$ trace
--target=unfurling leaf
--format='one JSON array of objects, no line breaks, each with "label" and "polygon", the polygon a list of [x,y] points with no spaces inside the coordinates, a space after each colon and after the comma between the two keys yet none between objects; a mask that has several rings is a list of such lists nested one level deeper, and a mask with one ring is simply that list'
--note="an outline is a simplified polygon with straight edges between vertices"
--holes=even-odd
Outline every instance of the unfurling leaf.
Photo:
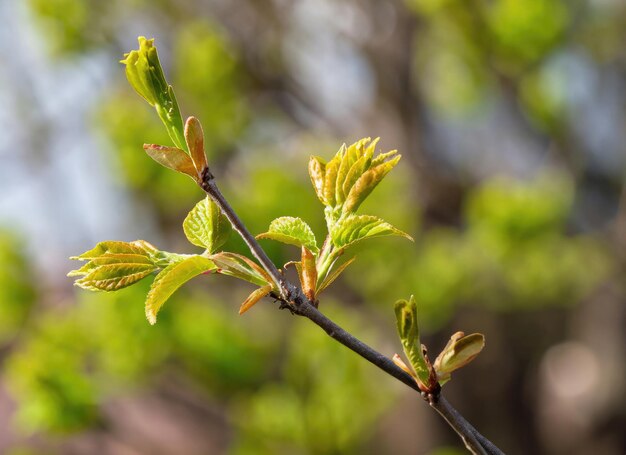
[{"label": "unfurling leaf", "polygon": [[133,284],[159,269],[153,258],[153,254],[156,250],[153,246],[143,241],[130,242],[107,241],[98,243],[93,249],[71,259],[88,261],[81,268],[69,272],[67,276],[83,276],[76,280],[75,285],[88,290],[114,291]]},{"label": "unfurling leaf", "polygon": [[232,276],[252,283],[260,286],[264,286],[273,282],[272,278],[268,275],[266,271],[247,257],[235,253],[227,252],[223,252],[211,255],[211,259],[217,267],[217,273]]},{"label": "unfurling leaf", "polygon": [[343,145],[331,160],[325,164],[321,158],[312,156],[309,162],[309,173],[317,195],[321,202],[327,206],[325,213],[328,225],[331,226],[339,218],[339,214],[345,214],[354,213],[360,205],[384,177],[398,162],[400,157],[395,150],[373,157],[379,139],[364,138],[348,146]]},{"label": "unfurling leaf", "polygon": [[355,259],[355,257],[349,259],[338,267],[338,268],[334,270],[330,273],[318,284],[317,295],[318,295],[335,281],[340,275]]},{"label": "unfurling leaf", "polygon": [[165,268],[156,276],[148,294],[145,304],[146,317],[150,323],[155,325],[157,314],[163,305],[180,286],[201,273],[215,269],[216,265],[208,258],[201,256],[190,256],[180,261],[172,263]]},{"label": "unfurling leaf", "polygon": [[88,290],[115,291],[131,285],[144,278],[158,269],[157,267],[152,264],[121,263],[98,266],[81,278],[75,281],[75,285]]},{"label": "unfurling leaf", "polygon": [[346,198],[345,204],[343,206],[342,213],[351,213],[356,211],[360,205],[393,167],[398,163],[401,157],[400,154],[391,160],[383,163],[371,168],[361,175],[355,182]]},{"label": "unfurling leaf", "polygon": [[144,144],[144,149],[151,158],[163,166],[189,176],[195,181],[199,181],[199,176],[195,168],[191,157],[182,150],[175,147],[170,147],[152,144]]},{"label": "unfurling leaf", "polygon": [[197,118],[193,117],[189,117],[185,124],[185,131],[184,129],[185,138],[190,154],[198,175],[201,175],[208,166],[204,146],[204,136],[201,124]]},{"label": "unfurling leaf", "polygon": [[231,226],[227,219],[221,212],[218,206],[208,197],[197,203],[184,220],[183,227],[185,234],[190,242],[195,245],[206,248],[212,254],[225,243],[231,230]]},{"label": "unfurling leaf", "polygon": [[106,241],[100,242],[92,249],[78,256],[74,256],[69,259],[76,260],[86,260],[98,257],[107,254],[129,254],[148,255],[158,250],[149,243],[142,240],[138,240],[133,242],[111,241]]},{"label": "unfurling leaf", "polygon": [[317,254],[319,250],[316,244],[316,240],[313,232],[309,226],[302,219],[295,217],[280,217],[271,222],[268,232],[257,235],[257,239],[272,239],[284,243],[307,248],[315,254]]},{"label": "unfurling leaf", "polygon": [[340,158],[337,154],[333,159],[326,164],[325,171],[323,193],[323,197],[327,206],[336,206],[335,192],[336,182],[338,169],[340,164]]},{"label": "unfurling leaf", "polygon": [[319,157],[315,156],[311,156],[309,162],[309,173],[311,180],[317,196],[322,203],[326,205],[326,201],[324,197],[324,191],[325,173],[326,163]]},{"label": "unfurling leaf", "polygon": [[157,50],[153,39],[147,39],[143,37],[138,37],[139,49],[130,51],[121,62],[126,65],[126,75],[129,82],[136,92],[146,100],[150,105],[154,106],[175,145],[182,149],[186,148],[183,131],[182,119],[172,87],[167,82],[158,58]]},{"label": "unfurling leaf", "polygon": [[[350,184],[346,185],[348,177],[354,181],[368,168],[372,158],[378,138],[373,141],[367,148],[365,146],[372,140],[369,138],[364,138],[349,146],[347,149],[343,149],[339,168],[337,173],[335,193],[337,206],[342,204],[345,200],[349,190],[352,185]],[[358,171],[358,174],[354,174]]]},{"label": "unfurling leaf", "polygon": [[353,214],[342,218],[333,226],[330,233],[332,241],[335,247],[340,248],[345,248],[359,241],[367,238],[394,235],[405,237],[412,241],[412,237],[379,218],[374,216],[364,215],[353,215]]},{"label": "unfurling leaf", "polygon": [[451,338],[445,347],[435,361],[434,366],[440,384],[442,385],[450,379],[452,372],[464,366],[470,362],[481,352],[485,344],[484,334],[475,333],[465,336],[463,332],[456,332]]},{"label": "unfurling leaf", "polygon": [[272,285],[266,285],[252,292],[248,297],[242,304],[239,310],[240,315],[247,311],[259,301],[264,297],[270,293],[272,289]]},{"label": "unfurling leaf", "polygon": [[397,301],[394,308],[396,316],[398,332],[401,340],[404,352],[415,372],[413,376],[417,378],[418,383],[428,389],[432,386],[432,368],[426,360],[422,351],[419,335],[419,330],[417,316],[417,306],[412,295],[409,301],[403,300]]},{"label": "unfurling leaf", "polygon": [[317,271],[315,257],[311,251],[304,246],[302,246],[301,257],[301,283],[304,294],[310,301],[315,302],[316,296],[317,275]]}]

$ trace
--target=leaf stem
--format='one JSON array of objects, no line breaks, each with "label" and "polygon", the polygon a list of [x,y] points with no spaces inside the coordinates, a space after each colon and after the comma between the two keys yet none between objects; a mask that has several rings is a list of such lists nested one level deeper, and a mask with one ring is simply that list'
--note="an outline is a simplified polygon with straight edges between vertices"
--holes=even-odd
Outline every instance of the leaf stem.
[{"label": "leaf stem", "polygon": [[329,336],[359,355],[390,375],[421,394],[429,403],[445,420],[448,424],[461,438],[467,447],[472,453],[480,455],[505,455],[499,449],[472,426],[441,396],[439,388],[435,394],[425,395],[421,392],[414,378],[393,363],[391,359],[372,348],[355,337],[323,314],[306,298],[301,289],[284,278],[256,240],[248,230],[218,189],[213,176],[207,167],[203,174],[200,186],[217,204],[247,245],[254,256],[273,279],[280,294],[280,301],[295,314],[306,317],[325,331]]}]

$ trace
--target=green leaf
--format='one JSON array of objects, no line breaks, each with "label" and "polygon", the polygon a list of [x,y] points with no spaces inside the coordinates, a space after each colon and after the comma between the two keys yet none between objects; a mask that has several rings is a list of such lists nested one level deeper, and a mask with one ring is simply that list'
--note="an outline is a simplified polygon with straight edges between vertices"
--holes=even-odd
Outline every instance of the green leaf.
[{"label": "green leaf", "polygon": [[226,242],[231,230],[231,226],[228,220],[221,212],[218,206],[207,196],[206,198],[197,203],[195,207],[188,214],[183,223],[183,227],[185,234],[190,242],[195,245],[206,248],[210,254],[214,252]]},{"label": "green leaf", "polygon": [[[88,290],[115,291],[133,284],[149,275],[158,269],[155,265],[142,263],[115,263],[107,265],[95,266],[82,278],[75,281],[75,285]],[[93,264],[93,261],[85,265]]]},{"label": "green leaf", "polygon": [[465,336],[463,332],[456,332],[451,338],[445,347],[435,361],[434,366],[440,384],[442,385],[450,379],[452,372],[466,365],[470,362],[481,352],[485,344],[484,334],[476,333]]},{"label": "green leaf", "polygon": [[270,293],[272,289],[272,285],[267,285],[262,287],[252,292],[248,297],[242,304],[239,310],[239,315],[241,315],[247,311],[264,297]]},{"label": "green leaf", "polygon": [[227,252],[216,253],[210,256],[217,267],[217,273],[227,275],[250,282],[257,285],[262,286],[273,283],[271,277],[262,268],[247,257],[235,253]]},{"label": "green leaf", "polygon": [[419,330],[417,316],[417,305],[412,295],[409,301],[401,300],[397,301],[394,308],[396,316],[398,333],[400,337],[404,352],[416,373],[418,380],[425,386],[429,386],[430,382],[431,374],[429,366],[424,357],[421,346],[419,335]]},{"label": "green leaf", "polygon": [[295,217],[280,217],[271,222],[268,232],[257,235],[257,239],[272,239],[284,243],[307,248],[315,254],[319,252],[314,234],[312,230],[302,219]]},{"label": "green leaf", "polygon": [[359,177],[351,188],[349,193],[343,206],[342,213],[351,213],[356,211],[361,204],[387,174],[399,161],[402,156],[398,155],[391,160],[378,165],[369,169]]},{"label": "green leaf", "polygon": [[205,257],[196,255],[188,257],[178,262],[174,262],[161,271],[156,277],[149,291],[145,304],[145,308],[146,316],[150,324],[155,324],[157,314],[163,305],[179,287],[189,280],[202,273],[216,268],[214,262]]},{"label": "green leaf", "polygon": [[182,120],[177,101],[172,88],[167,82],[159,60],[156,47],[153,39],[147,39],[142,36],[138,38],[139,49],[130,51],[121,62],[126,65],[126,75],[129,82],[136,92],[146,100],[150,105],[154,106],[175,145],[182,149],[186,148],[184,137]]},{"label": "green leaf", "polygon": [[189,176],[195,181],[199,181],[199,175],[190,156],[182,150],[178,148],[158,145],[154,144],[144,144],[143,148],[150,157],[158,163],[165,167]]},{"label": "green leaf", "polygon": [[378,217],[366,215],[350,215],[340,219],[332,228],[330,233],[332,241],[335,247],[340,248],[345,248],[357,242],[367,238],[394,235],[405,237],[412,241],[412,237],[388,223]]}]

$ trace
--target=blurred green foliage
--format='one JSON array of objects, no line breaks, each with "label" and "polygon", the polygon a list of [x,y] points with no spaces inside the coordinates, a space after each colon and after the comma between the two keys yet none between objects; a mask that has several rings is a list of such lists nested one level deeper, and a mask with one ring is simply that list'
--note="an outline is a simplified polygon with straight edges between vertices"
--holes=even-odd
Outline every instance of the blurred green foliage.
[{"label": "blurred green foliage", "polygon": [[[290,351],[282,366],[280,382],[271,381],[266,383],[251,397],[240,403],[234,415],[233,424],[239,429],[233,454],[264,454],[297,453],[325,454],[332,453],[361,453],[369,441],[363,436],[383,410],[390,408],[395,394],[389,387],[381,388],[381,380],[390,384],[391,379],[369,372],[370,366],[338,343],[329,343],[324,333],[306,321],[298,321],[290,335]],[[347,330],[367,336],[367,332],[356,313],[338,310],[336,306],[328,311],[331,318],[338,320],[351,321]]]},{"label": "blurred green foliage", "polygon": [[23,327],[36,300],[37,294],[30,279],[32,268],[24,251],[25,245],[23,240],[7,229],[0,229],[0,261],[3,265],[0,269],[0,305],[2,309],[0,313],[0,348],[12,341]]},{"label": "blurred green foliage", "polygon": [[[401,296],[415,293],[426,330],[432,330],[447,320],[459,302],[472,302],[505,311],[537,308],[549,305],[574,305],[602,280],[611,269],[611,258],[600,242],[588,236],[573,236],[566,233],[566,218],[571,209],[572,194],[571,183],[564,175],[549,173],[527,182],[496,178],[486,182],[469,194],[465,204],[465,229],[434,228],[417,235],[416,248],[395,249],[392,259],[384,249],[363,249],[359,260],[346,272],[354,287],[369,302],[387,307],[391,297],[389,290]],[[403,212],[410,213],[408,205]]]}]

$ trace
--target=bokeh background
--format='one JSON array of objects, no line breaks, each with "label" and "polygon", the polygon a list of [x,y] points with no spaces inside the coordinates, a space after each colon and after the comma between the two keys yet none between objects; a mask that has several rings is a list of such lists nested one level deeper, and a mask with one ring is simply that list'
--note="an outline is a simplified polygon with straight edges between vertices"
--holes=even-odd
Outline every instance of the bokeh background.
[{"label": "bokeh background", "polygon": [[[164,68],[175,88],[183,115],[197,115],[204,125],[210,162],[223,190],[253,232],[262,232],[276,215],[302,216],[321,237],[324,220],[305,168],[310,153],[329,158],[340,146],[365,136],[381,137],[380,150],[399,149],[404,159],[372,196],[366,208],[416,237],[414,245],[393,237],[365,242],[345,276],[322,301],[322,311],[388,356],[401,350],[395,334],[393,301],[416,295],[426,342],[435,354],[455,330],[484,332],[488,342],[482,355],[444,387],[449,400],[488,437],[509,454],[623,454],[626,450],[626,311],[625,302],[626,205],[626,3],[620,0],[300,0],[1,0],[0,5],[0,407],[0,454],[461,454],[458,439],[414,393],[338,345],[310,323],[280,311],[268,300],[241,318],[236,310],[251,288],[228,278],[197,278],[168,302],[153,328],[144,319],[143,301],[149,282],[112,294],[94,294],[74,288],[66,273],[76,266],[66,259],[105,239],[145,239],[168,251],[194,252],[180,229],[183,217],[203,195],[187,178],[162,169],[143,154],[142,143],[170,143],[156,115],[127,85],[120,60],[141,35],[156,38]],[[279,265],[295,257],[297,250],[266,241],[267,250]],[[243,252],[242,244],[233,238],[227,248]]]}]

